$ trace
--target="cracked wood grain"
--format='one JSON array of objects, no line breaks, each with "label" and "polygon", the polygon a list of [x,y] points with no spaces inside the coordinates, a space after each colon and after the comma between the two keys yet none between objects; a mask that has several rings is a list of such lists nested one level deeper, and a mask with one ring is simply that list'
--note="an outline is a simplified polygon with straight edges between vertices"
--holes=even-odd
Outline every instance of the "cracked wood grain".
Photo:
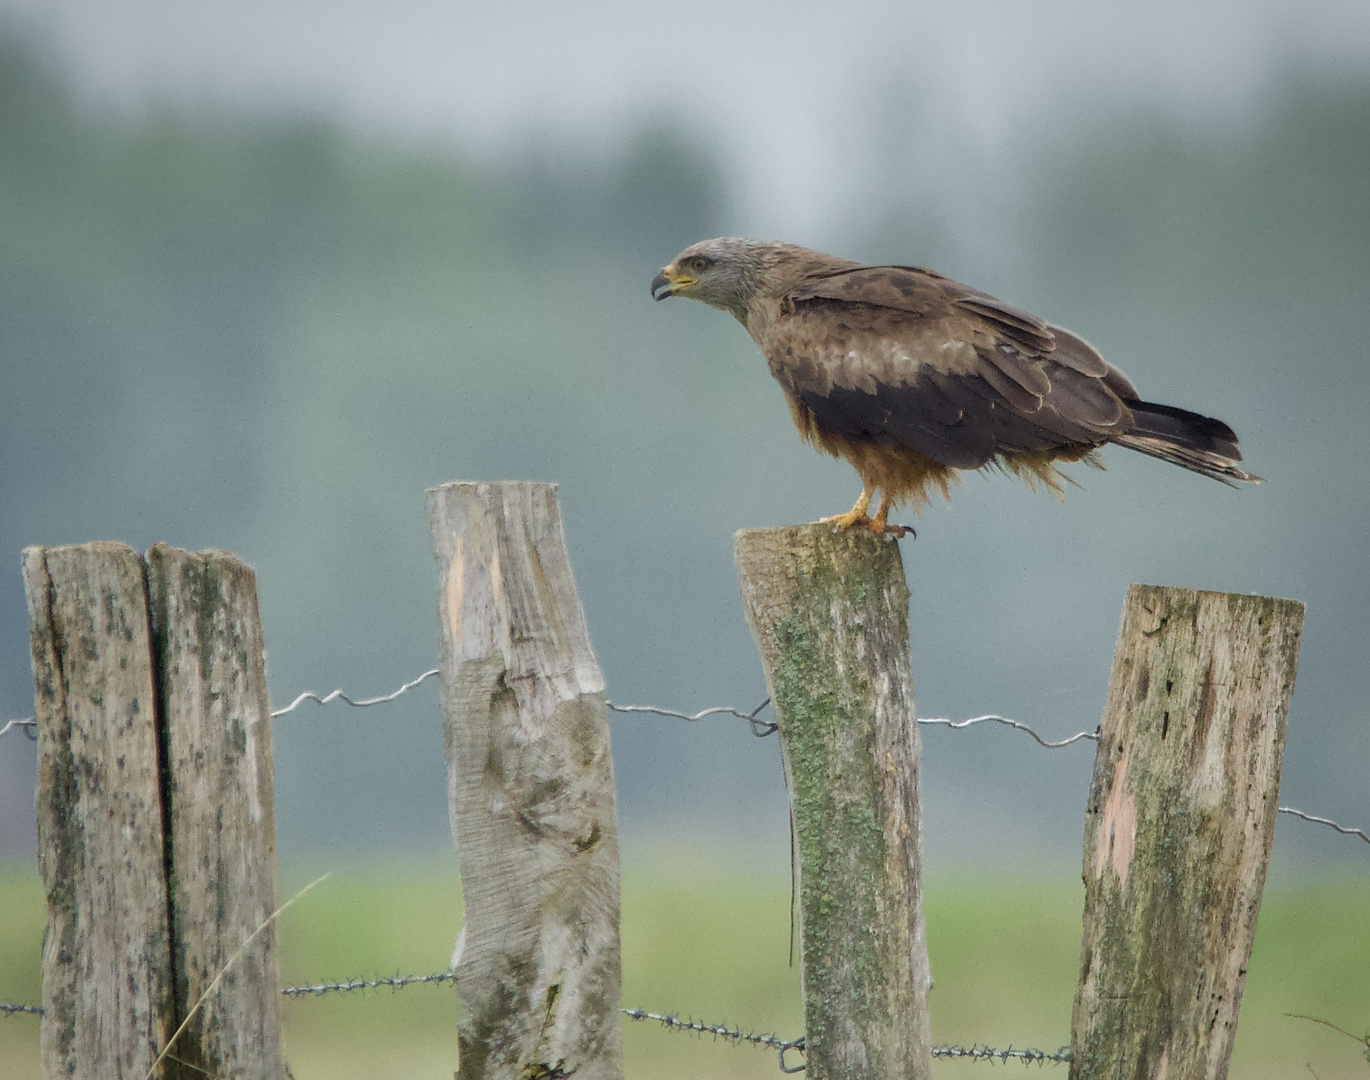
[{"label": "cracked wood grain", "polygon": [[43,952],[42,1072],[46,1080],[142,1080],[175,1026],[153,664],[141,557],[120,543],[93,543],[79,546],[25,549],[23,569],[29,617],[38,742],[37,816],[38,862],[45,889],[47,913]]},{"label": "cracked wood grain", "polygon": [[[264,648],[254,571],[231,554],[219,551],[191,552],[158,544],[147,553],[148,586],[161,715],[165,717],[166,800],[172,876],[173,959],[178,1024],[188,1014],[214,979],[276,909],[273,768]],[[272,1080],[285,1076],[278,1016],[279,988],[276,923],[256,935],[176,1041],[174,1056],[217,1077]]]},{"label": "cracked wood grain", "polygon": [[537,1080],[572,1074],[580,1080],[621,1080],[619,872],[614,783],[603,683],[573,581],[554,484],[510,483],[452,483],[429,491],[430,534],[439,569],[439,671],[452,829],[460,857],[464,921],[454,960],[459,1010],[460,1080]]},{"label": "cracked wood grain", "polygon": [[1274,830],[1287,713],[1294,686],[1304,606],[1296,601],[1134,584],[1124,606],[1086,812],[1083,872],[1086,894],[1081,974],[1073,1011],[1071,1079],[1221,1080],[1227,1073]]},{"label": "cracked wood grain", "polygon": [[[39,733],[39,862],[49,903],[44,952],[43,1076],[53,1078],[145,1080],[158,1054],[216,975],[274,909],[274,838],[269,713],[255,584],[251,570],[224,552],[191,553],[159,545],[144,558],[123,544],[95,543],[63,548],[29,548],[24,555]],[[276,1012],[278,992],[273,928],[254,940],[177,1042],[157,1075],[173,1080],[208,1075],[245,1080],[279,1080],[284,1074]]]}]

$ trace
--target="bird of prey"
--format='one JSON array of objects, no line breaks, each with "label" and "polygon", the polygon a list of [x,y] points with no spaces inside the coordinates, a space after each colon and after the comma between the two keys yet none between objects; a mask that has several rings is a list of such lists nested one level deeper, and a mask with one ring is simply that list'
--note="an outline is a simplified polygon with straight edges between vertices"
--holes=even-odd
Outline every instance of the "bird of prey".
[{"label": "bird of prey", "polygon": [[[724,237],[688,246],[650,284],[655,300],[682,295],[734,314],[757,344],[784,392],[800,436],[817,448],[852,464],[864,484],[852,510],[823,521],[903,536],[907,529],[887,522],[892,505],[922,507],[934,490],[946,498],[957,471],[995,468],[1061,494],[1059,463],[1081,461],[1102,468],[1094,451],[1111,442],[1232,485],[1261,481],[1238,467],[1237,437],[1226,423],[1180,409],[1143,401],[1130,380],[1076,334],[922,267],[861,264],[784,243]],[[874,519],[867,512],[877,489],[882,497]]]}]

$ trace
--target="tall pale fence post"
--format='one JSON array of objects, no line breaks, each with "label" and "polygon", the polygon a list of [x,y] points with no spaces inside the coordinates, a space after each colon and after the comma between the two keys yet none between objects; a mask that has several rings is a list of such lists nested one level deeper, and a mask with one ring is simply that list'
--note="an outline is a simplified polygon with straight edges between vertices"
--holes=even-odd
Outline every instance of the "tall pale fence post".
[{"label": "tall pale fence post", "polygon": [[144,559],[122,543],[95,543],[72,547],[27,549],[24,554],[39,737],[38,855],[48,903],[43,958],[42,1068],[45,1079],[143,1080],[195,1003],[242,946],[247,946],[166,1057],[158,1075],[177,1078],[211,1075],[249,1080],[281,1080],[284,1072],[277,1022],[278,982],[272,928],[251,938],[274,909],[274,840],[269,712],[252,571],[224,552],[189,553],[159,545]]},{"label": "tall pale fence post", "polygon": [[429,491],[430,533],[439,569],[439,662],[450,815],[459,857],[465,916],[454,959],[459,1009],[460,1080],[620,1080],[622,1075],[619,863],[612,761],[603,682],[572,576],[554,484],[508,483],[451,483]]},{"label": "tall pale fence post", "polygon": [[920,750],[909,657],[908,592],[897,545],[861,531],[835,535],[829,525],[739,531],[735,550],[744,609],[758,646],[778,721],[799,865],[799,914],[807,1076],[814,1080],[925,1080],[932,1074],[927,994],[930,984],[922,899],[919,788]]},{"label": "tall pale fence post", "polygon": [[1086,811],[1083,873],[1086,895],[1080,981],[1073,1009],[1071,1080],[1131,1077],[1177,1080],[1220,1080],[1227,1074],[1275,825],[1287,712],[1295,681],[1304,605],[1295,601],[1134,584],[1126,597]]}]

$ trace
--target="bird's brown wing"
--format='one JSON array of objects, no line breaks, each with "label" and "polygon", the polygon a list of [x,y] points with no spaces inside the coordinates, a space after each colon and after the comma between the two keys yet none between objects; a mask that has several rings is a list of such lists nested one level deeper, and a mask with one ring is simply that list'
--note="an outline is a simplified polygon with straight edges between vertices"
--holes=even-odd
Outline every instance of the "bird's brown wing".
[{"label": "bird's brown wing", "polygon": [[822,430],[846,439],[906,446],[946,466],[976,469],[998,455],[1100,445],[1131,420],[1119,394],[1131,385],[1083,340],[1022,311],[928,271],[910,267],[882,266],[841,270],[808,280],[788,294],[763,346],[774,374],[797,403],[811,412]]}]

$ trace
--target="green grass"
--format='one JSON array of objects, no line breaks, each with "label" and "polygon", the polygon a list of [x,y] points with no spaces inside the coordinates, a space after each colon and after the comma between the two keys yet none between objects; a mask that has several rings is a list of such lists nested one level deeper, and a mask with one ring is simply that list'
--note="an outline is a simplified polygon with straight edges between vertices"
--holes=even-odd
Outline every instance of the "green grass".
[{"label": "green grass", "polygon": [[[791,1037],[801,1030],[798,976],[788,965],[788,882],[738,869],[712,867],[698,854],[682,854],[630,872],[623,883],[624,1003],[660,1012],[676,1012]],[[927,881],[929,944],[935,983],[931,999],[935,1041],[1055,1048],[1068,1040],[1069,1014],[1077,971],[1081,890],[1076,882],[938,873]],[[1283,1015],[1304,1012],[1359,1034],[1370,1027],[1370,875],[1307,880],[1267,892],[1230,1076],[1241,1080],[1301,1076],[1311,1080],[1370,1080],[1370,1069],[1358,1044],[1323,1026]],[[343,867],[282,917],[281,972],[286,983],[444,970],[460,920],[460,890],[448,859],[438,866]],[[297,1080],[450,1080],[455,1066],[455,1000],[450,986],[422,987],[289,1001],[282,1006],[290,1064]],[[625,1072],[630,1079],[778,1078],[773,1052],[671,1033],[645,1022],[625,1026]],[[37,872],[13,865],[0,871],[0,1002],[38,1002],[43,911]],[[15,1016],[0,1022],[0,1074],[13,1080],[38,1080],[38,1020]],[[938,1063],[938,1080],[985,1075],[990,1065]],[[283,899],[308,879],[288,874]]]}]

